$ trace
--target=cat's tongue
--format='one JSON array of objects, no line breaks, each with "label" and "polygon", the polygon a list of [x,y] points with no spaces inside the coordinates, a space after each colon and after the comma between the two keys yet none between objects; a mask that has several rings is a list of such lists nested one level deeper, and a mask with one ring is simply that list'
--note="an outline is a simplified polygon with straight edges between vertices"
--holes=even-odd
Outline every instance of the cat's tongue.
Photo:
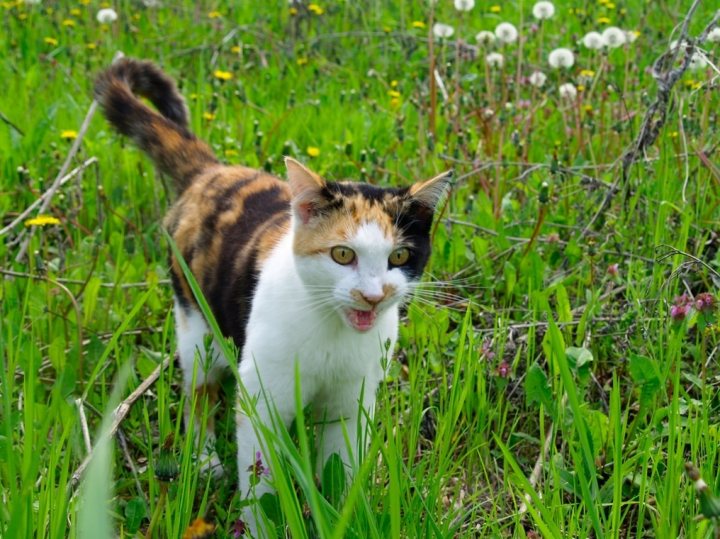
[{"label": "cat's tongue", "polygon": [[377,312],[373,310],[367,311],[358,310],[354,309],[350,309],[348,313],[348,319],[353,328],[362,332],[366,331],[372,328],[375,322]]}]

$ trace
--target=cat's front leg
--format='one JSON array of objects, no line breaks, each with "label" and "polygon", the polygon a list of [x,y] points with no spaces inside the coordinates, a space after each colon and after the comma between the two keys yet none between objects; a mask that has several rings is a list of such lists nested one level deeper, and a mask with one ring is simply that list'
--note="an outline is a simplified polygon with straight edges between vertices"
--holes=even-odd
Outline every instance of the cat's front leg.
[{"label": "cat's front leg", "polygon": [[244,509],[242,517],[254,537],[266,537],[262,516],[257,502],[264,494],[273,492],[272,479],[264,450],[272,440],[264,440],[263,435],[264,430],[273,430],[275,425],[281,424],[288,428],[295,416],[294,379],[292,367],[284,368],[271,360],[244,356],[239,369],[241,384],[239,391],[236,415],[237,455],[239,483],[238,488],[242,497],[252,502]]},{"label": "cat's front leg", "polygon": [[369,442],[368,421],[373,415],[377,383],[369,383],[362,381],[347,388],[340,388],[325,400],[322,407],[323,415],[318,418],[321,428],[319,434],[320,438],[318,446],[317,471],[320,476],[327,460],[334,454],[339,454],[349,478],[360,461]]}]

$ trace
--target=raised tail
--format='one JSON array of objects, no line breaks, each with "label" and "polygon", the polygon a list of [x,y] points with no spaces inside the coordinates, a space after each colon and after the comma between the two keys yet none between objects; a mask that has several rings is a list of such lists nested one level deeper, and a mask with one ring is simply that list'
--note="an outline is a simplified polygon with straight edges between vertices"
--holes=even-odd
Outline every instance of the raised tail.
[{"label": "raised tail", "polygon": [[[174,178],[181,193],[206,166],[219,163],[208,145],[195,137],[188,127],[188,113],[185,103],[174,82],[151,62],[124,58],[117,61],[108,69],[100,74],[95,81],[95,98],[101,106],[109,122],[121,133],[133,139],[138,146],[152,158],[160,170]],[[154,111],[136,97],[141,96],[150,100],[160,113]]]}]

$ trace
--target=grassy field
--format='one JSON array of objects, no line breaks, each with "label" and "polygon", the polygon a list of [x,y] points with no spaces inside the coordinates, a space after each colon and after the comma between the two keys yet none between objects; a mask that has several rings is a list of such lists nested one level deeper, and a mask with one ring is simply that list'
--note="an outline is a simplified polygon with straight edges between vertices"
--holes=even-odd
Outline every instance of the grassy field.
[{"label": "grassy field", "polygon": [[[537,21],[529,1],[481,2],[465,13],[443,0],[432,9],[426,1],[288,3],[284,1],[209,2],[165,1],[151,8],[138,0],[0,3],[0,227],[0,358],[0,537],[169,537],[240,536],[242,499],[235,490],[232,418],[225,412],[217,447],[229,473],[217,480],[202,475],[193,461],[192,439],[183,432],[180,372],[171,360],[130,409],[111,440],[99,435],[112,419],[110,411],[175,353],[167,263],[168,247],[160,223],[173,195],[147,159],[95,114],[84,134],[80,127],[91,109],[93,77],[119,52],[156,61],[177,79],[190,107],[193,130],[229,162],[267,168],[282,177],[282,155],[292,155],[331,179],[348,178],[400,186],[452,167],[458,179],[434,231],[434,250],[424,291],[409,308],[378,404],[367,456],[346,498],[329,474],[312,478],[306,426],[279,433],[267,461],[279,486],[279,496],[264,503],[281,537],[718,537],[715,491],[720,493],[720,375],[715,300],[720,278],[720,186],[717,65],[720,43],[705,43],[707,65],[697,60],[671,90],[665,121],[625,176],[620,158],[631,147],[659,88],[649,69],[679,34],[691,1],[557,1],[553,18]],[[582,44],[583,35],[617,25],[637,39],[615,48],[592,51]],[[81,168],[48,199],[45,223],[34,221],[38,207],[7,229],[65,171]],[[474,36],[503,22],[517,26],[521,39],[512,43],[479,45]],[[689,37],[700,35],[718,6],[704,0],[689,22]],[[573,66],[552,68],[547,55],[559,46],[574,50]],[[696,465],[708,488],[700,492],[685,472],[686,462]],[[80,483],[73,477],[92,447],[98,456]],[[453,26],[453,36],[432,39],[433,21]],[[101,25],[98,10],[114,8],[118,19]],[[530,75],[539,69],[548,77],[543,86],[531,85]]]}]

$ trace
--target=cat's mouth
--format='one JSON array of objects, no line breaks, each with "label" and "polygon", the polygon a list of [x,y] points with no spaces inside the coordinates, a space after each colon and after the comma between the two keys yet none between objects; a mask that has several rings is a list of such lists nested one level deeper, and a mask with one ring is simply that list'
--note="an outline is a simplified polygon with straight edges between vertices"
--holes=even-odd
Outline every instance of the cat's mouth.
[{"label": "cat's mouth", "polygon": [[351,308],[345,311],[345,316],[350,326],[360,332],[365,332],[371,329],[374,325],[377,316],[377,312],[375,309],[369,310],[360,310]]}]

